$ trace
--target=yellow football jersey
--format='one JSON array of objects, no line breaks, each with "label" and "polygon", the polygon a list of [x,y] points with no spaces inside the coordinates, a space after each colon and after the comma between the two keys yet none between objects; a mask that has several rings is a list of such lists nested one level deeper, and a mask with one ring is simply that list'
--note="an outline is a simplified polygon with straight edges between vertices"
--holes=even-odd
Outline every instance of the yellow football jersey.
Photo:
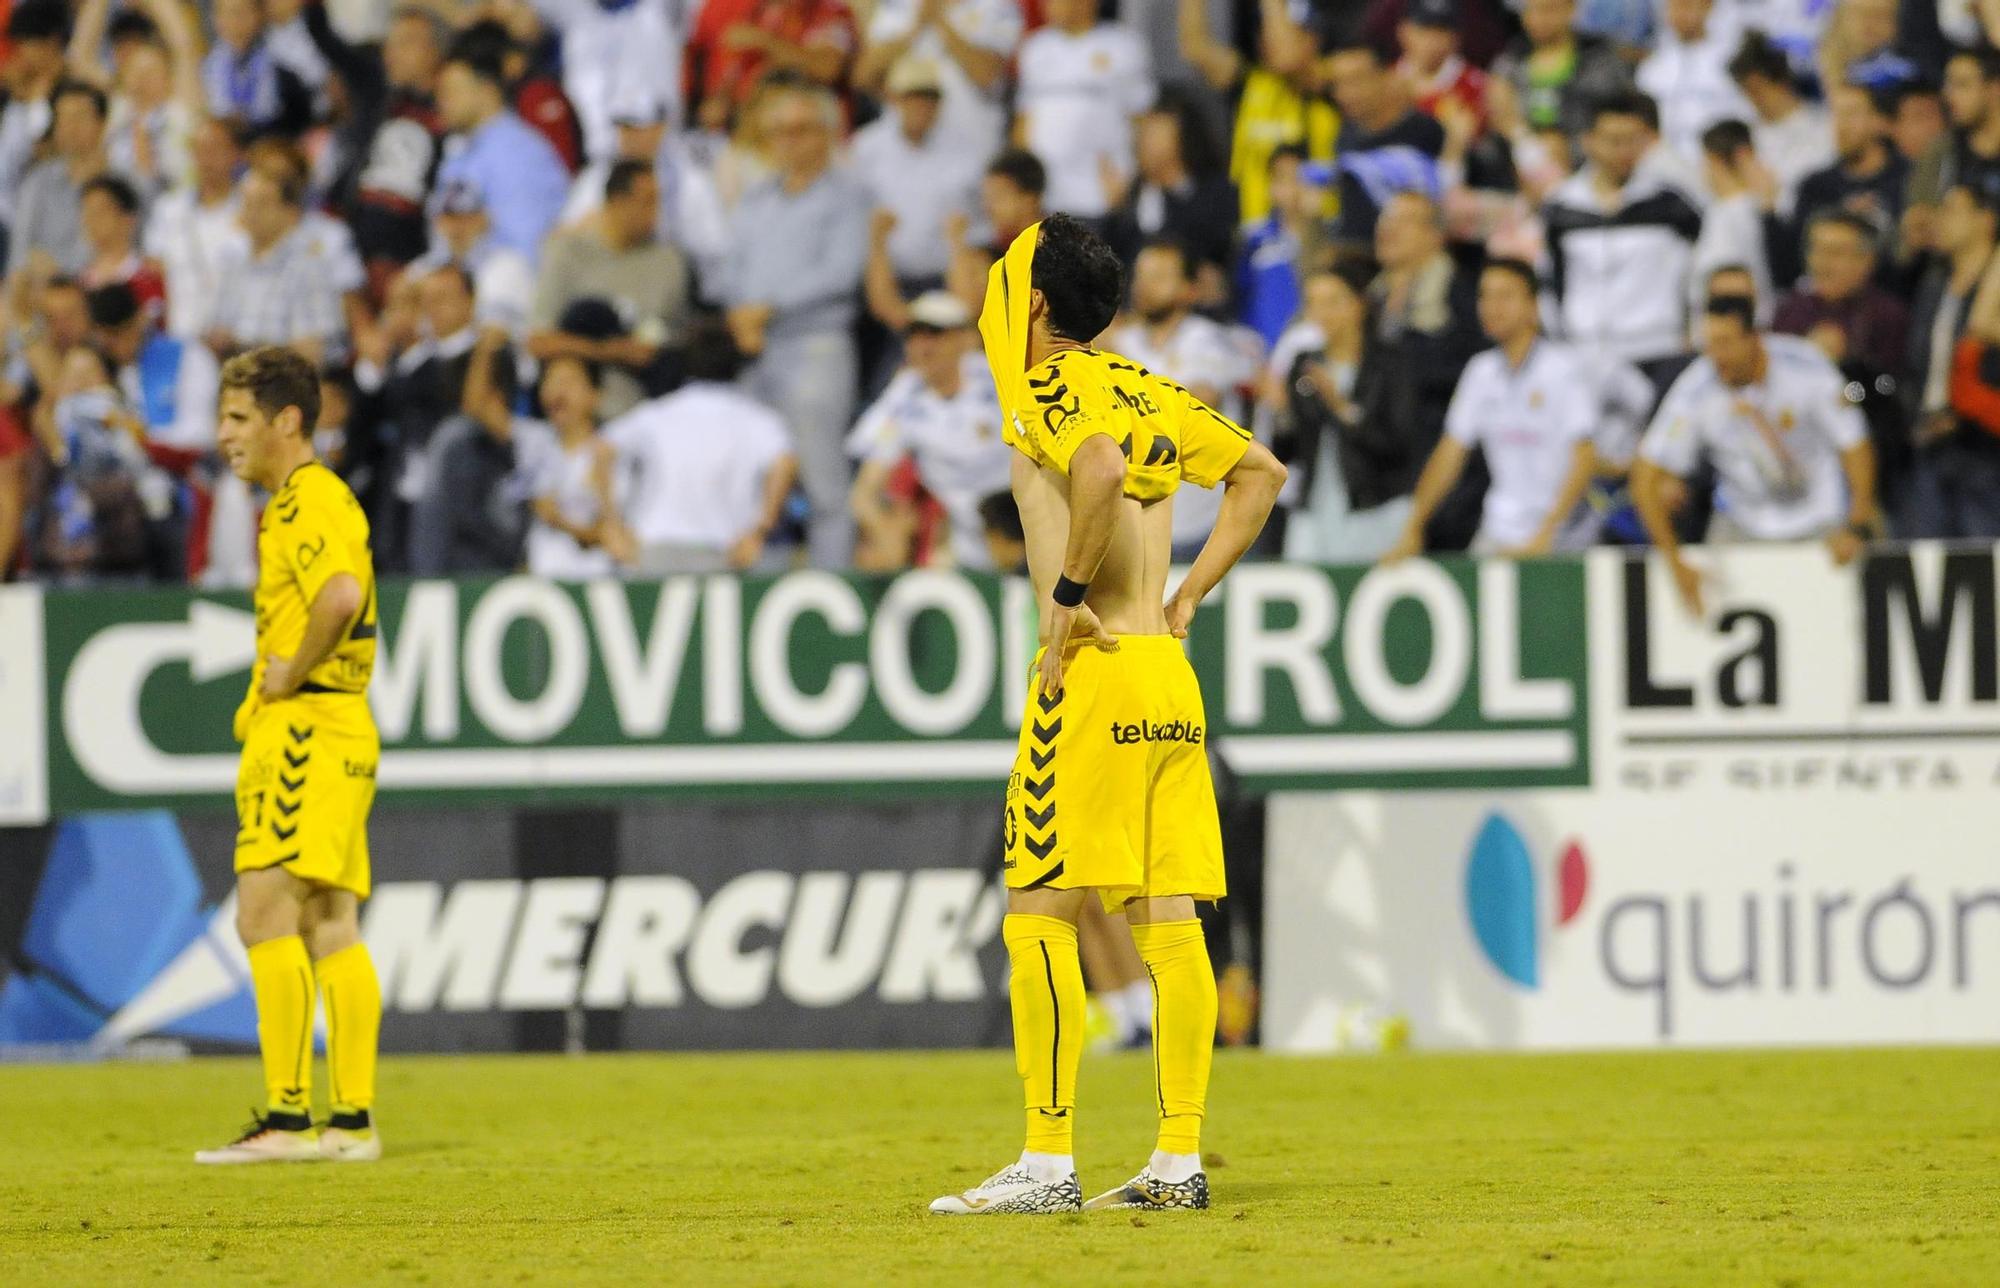
[{"label": "yellow football jersey", "polygon": [[306,676],[300,692],[362,694],[369,682],[376,656],[377,600],[367,517],[347,485],[330,469],[315,460],[295,469],[264,510],[259,535],[259,574],[255,594],[257,660],[249,688],[253,702],[260,689],[267,656],[293,656],[302,640],[312,603],[333,575],[346,572],[359,580],[364,607],[331,655]]},{"label": "yellow football jersey", "polygon": [[1006,409],[1003,434],[1007,442],[1038,462],[1067,474],[1071,458],[1083,440],[1101,432],[1111,437],[1127,460],[1124,495],[1146,503],[1170,497],[1184,479],[1201,486],[1215,486],[1236,466],[1252,440],[1250,433],[1210,408],[1182,386],[1117,355],[1092,349],[1059,351],[1028,371],[1018,405]]}]

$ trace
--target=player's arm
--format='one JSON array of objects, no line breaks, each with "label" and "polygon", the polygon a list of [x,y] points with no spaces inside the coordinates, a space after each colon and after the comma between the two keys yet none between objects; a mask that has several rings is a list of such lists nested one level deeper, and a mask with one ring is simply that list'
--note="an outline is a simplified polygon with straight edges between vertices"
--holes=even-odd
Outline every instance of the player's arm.
[{"label": "player's arm", "polygon": [[1176,638],[1185,638],[1196,607],[1242,557],[1263,530],[1289,472],[1262,443],[1248,442],[1236,464],[1223,476],[1224,495],[1214,527],[1191,568],[1167,602],[1168,626]]},{"label": "player's arm", "polygon": [[261,693],[265,700],[274,701],[293,696],[310,672],[330,657],[364,606],[360,580],[351,572],[338,572],[327,578],[312,600],[307,623],[298,648],[290,658],[273,655],[267,657]]},{"label": "player's arm", "polygon": [[1049,633],[1041,667],[1042,693],[1053,694],[1061,692],[1065,647],[1076,624],[1084,593],[1108,551],[1116,529],[1126,470],[1126,459],[1108,433],[1097,432],[1078,442],[1067,460],[1067,472],[1070,482],[1068,531],[1061,573],[1052,595],[1048,619]]}]

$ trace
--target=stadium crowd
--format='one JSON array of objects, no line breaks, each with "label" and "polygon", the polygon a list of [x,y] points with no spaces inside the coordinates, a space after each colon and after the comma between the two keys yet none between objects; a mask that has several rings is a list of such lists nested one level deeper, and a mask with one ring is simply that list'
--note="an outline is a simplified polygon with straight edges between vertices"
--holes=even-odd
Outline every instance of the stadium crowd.
[{"label": "stadium crowd", "polygon": [[[1257,429],[1295,468],[1267,554],[1356,562],[1463,548],[1522,555],[1608,543],[1822,540],[1843,561],[1876,536],[2000,538],[2000,4],[1992,0],[1105,0],[79,0],[1,0],[0,205],[5,271],[0,367],[0,572],[54,581],[250,582],[260,501],[215,455],[218,364],[251,345],[293,345],[323,370],[318,447],[365,501],[383,570],[419,574],[523,568],[556,577],[782,568],[1017,567],[1023,557],[998,409],[973,325],[995,253],[1046,212],[1093,220],[1131,267],[1129,308],[1102,340]],[[1198,548],[1218,502],[1190,486],[1175,509],[1177,549]]]}]

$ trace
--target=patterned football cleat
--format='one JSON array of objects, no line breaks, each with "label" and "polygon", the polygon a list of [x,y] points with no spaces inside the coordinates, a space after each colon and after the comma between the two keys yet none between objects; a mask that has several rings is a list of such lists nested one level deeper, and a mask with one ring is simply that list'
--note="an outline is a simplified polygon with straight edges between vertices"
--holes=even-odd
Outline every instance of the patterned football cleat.
[{"label": "patterned football cleat", "polygon": [[1197,1172],[1185,1181],[1172,1183],[1161,1180],[1153,1174],[1149,1166],[1123,1186],[1091,1199],[1082,1206],[1087,1211],[1118,1209],[1172,1210],[1176,1209],[1203,1210],[1209,1208],[1209,1191],[1205,1173]]},{"label": "patterned football cleat", "polygon": [[1017,1162],[1008,1166],[965,1193],[937,1198],[928,1207],[932,1213],[946,1215],[1049,1214],[1078,1212],[1082,1208],[1080,1183],[1074,1171],[1059,1182],[1041,1182],[1024,1166]]},{"label": "patterned football cleat", "polygon": [[258,1114],[253,1112],[253,1120],[236,1140],[218,1149],[198,1151],[195,1156],[196,1163],[214,1165],[320,1161],[322,1157],[320,1141],[307,1114]]},{"label": "patterned football cleat", "polygon": [[323,1156],[333,1162],[377,1162],[382,1156],[382,1142],[378,1131],[373,1127],[371,1115],[366,1111],[353,1114],[335,1113],[320,1131],[319,1144]]}]

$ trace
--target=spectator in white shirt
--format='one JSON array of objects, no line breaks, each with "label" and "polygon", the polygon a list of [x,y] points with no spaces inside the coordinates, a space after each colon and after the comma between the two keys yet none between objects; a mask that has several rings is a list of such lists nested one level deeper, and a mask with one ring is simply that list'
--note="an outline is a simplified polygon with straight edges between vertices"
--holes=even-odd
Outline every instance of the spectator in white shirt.
[{"label": "spectator in white shirt", "polygon": [[1752,29],[1728,64],[1729,72],[1754,109],[1756,119],[1750,123],[1758,155],[1767,161],[1778,181],[1777,213],[1790,216],[1799,183],[1807,176],[1833,163],[1836,158],[1831,120],[1824,108],[1807,103],[1798,88],[1789,59],[1762,32]]},{"label": "spectator in white shirt", "polygon": [[1395,560],[1422,553],[1426,524],[1457,483],[1474,448],[1483,449],[1491,480],[1485,495],[1480,526],[1471,547],[1473,554],[1527,557],[1588,547],[1594,532],[1579,506],[1596,464],[1592,438],[1600,413],[1596,383],[1579,351],[1540,336],[1535,273],[1524,261],[1490,260],[1481,276],[1478,304],[1481,326],[1496,346],[1477,354],[1465,368],[1448,411],[1444,433],[1417,483],[1412,511],[1402,535],[1385,558]]},{"label": "spectator in white shirt", "polygon": [[537,576],[578,581],[609,576],[636,554],[616,503],[616,450],[598,431],[599,369],[575,356],[562,356],[543,363],[537,396],[543,419],[519,424],[514,431],[517,473],[531,510],[525,545],[527,571]]},{"label": "spectator in white shirt", "polygon": [[191,142],[192,186],[174,189],[153,202],[141,244],[145,253],[161,263],[167,290],[167,330],[180,339],[199,339],[211,326],[218,303],[222,278],[228,264],[247,254],[247,238],[239,224],[235,174],[243,156],[233,126],[211,118],[195,129]]},{"label": "spectator in white shirt", "polygon": [[[587,159],[596,160],[611,157],[618,151],[613,110],[619,95],[637,86],[648,87],[667,104],[679,103],[683,37],[675,16],[684,8],[672,0],[532,0],[541,21],[555,30],[561,41],[562,88],[576,114]],[[690,17],[697,6],[684,7]]]},{"label": "spectator in white shirt", "polygon": [[[1184,385],[1198,399],[1234,420],[1247,421],[1243,392],[1255,383],[1263,362],[1262,341],[1245,328],[1227,328],[1194,312],[1200,264],[1185,243],[1157,239],[1141,249],[1134,266],[1131,290],[1133,319],[1114,329],[1105,346],[1160,375]],[[1222,489],[1185,484],[1175,495],[1172,542],[1176,557],[1192,558],[1207,537],[1220,510]]]},{"label": "spectator in white shirt", "polygon": [[1704,354],[1671,387],[1643,440],[1633,478],[1633,497],[1650,536],[1668,561],[1677,588],[1690,612],[1702,613],[1702,574],[1685,559],[1669,507],[1675,479],[1687,477],[1706,456],[1717,472],[1716,514],[1708,527],[1708,543],[1824,540],[1838,565],[1854,560],[1878,525],[1874,456],[1863,415],[1846,397],[1844,377],[1811,342],[1795,337],[1758,333],[1749,302],[1737,296],[1710,299],[1704,321]]},{"label": "spectator in white shirt", "polygon": [[1016,106],[1020,121],[1020,136],[1048,170],[1047,208],[1089,219],[1106,216],[1135,169],[1133,119],[1152,104],[1155,88],[1146,48],[1131,29],[1098,21],[1097,0],[1048,0],[1045,9],[1048,24],[1028,36],[1021,46]]},{"label": "spectator in white shirt", "polygon": [[645,576],[755,568],[765,559],[765,547],[780,518],[798,471],[791,435],[777,414],[742,391],[735,383],[744,363],[742,355],[726,329],[705,322],[692,330],[684,352],[685,385],[670,395],[642,404],[606,426],[603,434],[616,450],[626,479],[625,522],[637,547],[634,567]]},{"label": "spectator in white shirt", "polygon": [[1641,63],[1635,76],[1638,87],[1657,101],[1660,110],[1662,138],[1685,162],[1692,163],[1699,155],[1702,134],[1709,126],[1726,119],[1748,119],[1753,110],[1729,73],[1729,60],[1736,50],[1738,34],[1733,25],[1718,19],[1713,12],[1713,0],[1664,0],[1665,27],[1653,52]]},{"label": "spectator in white shirt", "polygon": [[1710,126],[1700,138],[1706,183],[1711,198],[1704,212],[1687,283],[1691,318],[1699,318],[1709,276],[1722,267],[1740,266],[1751,274],[1759,324],[1768,321],[1775,292],[1765,238],[1766,208],[1757,193],[1768,190],[1773,178],[1756,153],[1751,132],[1743,122],[1729,119]]},{"label": "spectator in white shirt", "polygon": [[905,458],[913,459],[919,484],[943,509],[949,528],[949,564],[976,570],[993,570],[979,507],[984,498],[1009,487],[1011,451],[1002,440],[997,395],[973,331],[971,313],[957,297],[935,290],[914,300],[905,337],[907,365],[861,418],[848,441],[849,452],[861,461],[850,501],[865,544],[877,551],[899,544],[897,516],[883,495],[891,474]]},{"label": "spectator in white shirt", "polygon": [[998,146],[1005,121],[1000,99],[1007,85],[1008,64],[1022,36],[1022,14],[1017,0],[879,0],[869,21],[865,47],[853,73],[856,87],[879,98],[894,68],[909,57],[934,63],[940,75],[943,135],[982,160]]},{"label": "spectator in white shirt", "polygon": [[852,149],[855,165],[877,211],[888,211],[894,218],[886,248],[898,282],[907,297],[942,282],[948,263],[948,226],[954,215],[969,220],[977,210],[987,156],[982,148],[968,148],[947,133],[942,122],[942,84],[936,63],[911,57],[896,65],[886,82],[891,110],[855,134]]}]

